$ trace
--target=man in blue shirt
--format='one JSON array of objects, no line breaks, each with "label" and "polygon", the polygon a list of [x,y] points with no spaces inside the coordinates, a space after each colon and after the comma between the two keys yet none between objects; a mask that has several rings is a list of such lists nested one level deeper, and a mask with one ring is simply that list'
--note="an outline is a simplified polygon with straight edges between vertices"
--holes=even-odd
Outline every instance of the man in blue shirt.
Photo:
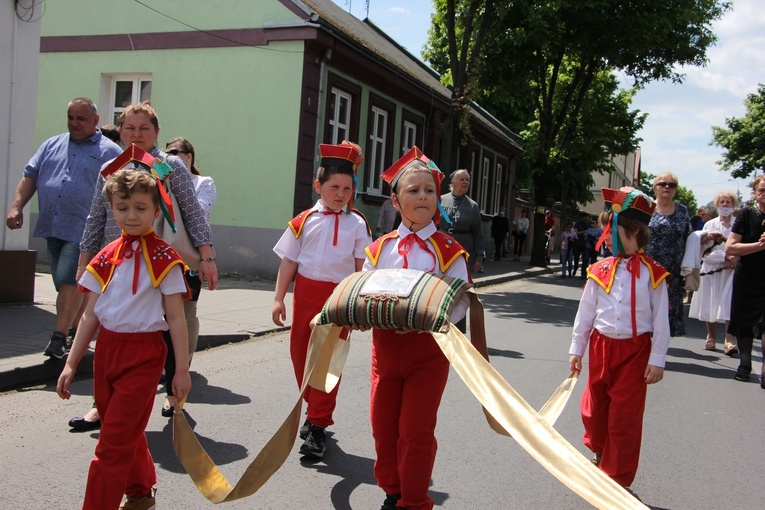
[{"label": "man in blue shirt", "polygon": [[6,225],[11,229],[21,228],[24,222],[23,209],[37,192],[39,205],[39,212],[34,236],[46,239],[52,277],[58,294],[56,304],[56,327],[43,354],[59,359],[64,357],[68,344],[67,333],[72,333],[82,313],[83,295],[77,291],[76,274],[80,243],[100,168],[106,162],[118,156],[122,151],[118,145],[104,137],[97,128],[99,118],[95,104],[89,98],[76,98],[67,105],[68,132],[52,137],[44,142],[26,166],[23,176],[16,189],[12,205],[6,219]]}]

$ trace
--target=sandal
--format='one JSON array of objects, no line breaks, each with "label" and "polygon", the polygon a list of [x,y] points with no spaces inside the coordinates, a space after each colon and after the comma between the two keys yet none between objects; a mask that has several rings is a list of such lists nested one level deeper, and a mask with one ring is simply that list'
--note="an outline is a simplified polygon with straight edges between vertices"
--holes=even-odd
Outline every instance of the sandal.
[{"label": "sandal", "polygon": [[715,351],[716,349],[716,339],[711,339],[707,337],[705,345],[705,350],[711,351]]},{"label": "sandal", "polygon": [[727,342],[726,341],[725,346],[724,354],[728,356],[732,356],[739,353],[739,350],[737,345],[733,343]]}]

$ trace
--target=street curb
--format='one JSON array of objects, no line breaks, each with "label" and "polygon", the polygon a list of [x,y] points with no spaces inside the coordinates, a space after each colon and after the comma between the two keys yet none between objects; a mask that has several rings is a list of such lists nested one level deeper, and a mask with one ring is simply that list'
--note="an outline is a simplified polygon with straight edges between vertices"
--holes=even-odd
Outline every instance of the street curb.
[{"label": "street curb", "polygon": [[[4,392],[31,386],[40,385],[47,385],[56,382],[66,362],[66,357],[59,360],[51,358],[41,363],[27,366],[17,367],[10,371],[0,372],[0,391]],[[77,375],[92,375],[93,357],[93,351],[89,349],[83,356],[82,360],[78,366]]]},{"label": "street curb", "polygon": [[[13,371],[0,372],[0,392],[10,391],[32,386],[52,384],[56,382],[64,366],[66,358],[59,360],[51,359],[39,364],[13,368]],[[233,344],[274,333],[289,331],[290,327],[277,327],[256,331],[250,331],[239,333],[215,335],[200,335],[196,352],[228,344]],[[476,279],[473,284],[475,288],[483,288],[525,278],[539,276],[553,273],[559,270],[559,266],[548,266],[495,276],[490,276]],[[93,368],[93,349],[91,348],[84,354],[83,358],[78,366],[77,377],[85,375],[91,376]]]}]

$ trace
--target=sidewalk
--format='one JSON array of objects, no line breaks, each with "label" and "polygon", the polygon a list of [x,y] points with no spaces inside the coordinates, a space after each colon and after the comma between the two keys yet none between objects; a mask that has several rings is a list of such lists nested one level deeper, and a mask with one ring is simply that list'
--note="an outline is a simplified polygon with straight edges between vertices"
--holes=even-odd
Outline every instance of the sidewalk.
[{"label": "sidewalk", "polygon": [[[55,325],[55,310],[56,292],[46,267],[39,265],[35,280],[35,304],[0,304],[0,391],[40,384],[47,384],[55,382],[65,362],[42,355]],[[198,350],[243,340],[288,329],[275,326],[270,319],[273,300],[273,282],[238,276],[225,276],[220,279],[218,288],[212,293],[203,288],[198,307],[198,316],[200,320],[200,333]],[[499,262],[487,261],[484,274],[474,273],[475,286],[480,287],[502,283],[516,279],[547,274],[561,269],[555,260],[548,268],[529,267],[527,255],[520,263],[505,259]],[[92,346],[78,367],[78,375],[92,372]]]}]

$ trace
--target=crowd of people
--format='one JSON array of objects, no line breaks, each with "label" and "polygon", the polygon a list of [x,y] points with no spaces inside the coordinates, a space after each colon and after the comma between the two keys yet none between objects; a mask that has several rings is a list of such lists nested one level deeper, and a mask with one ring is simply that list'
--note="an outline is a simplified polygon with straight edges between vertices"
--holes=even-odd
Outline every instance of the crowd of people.
[{"label": "crowd of people", "polygon": [[[25,206],[37,192],[40,208],[34,235],[46,239],[52,277],[58,293],[56,325],[43,355],[67,361],[57,383],[57,394],[66,399],[80,360],[96,335],[93,409],[69,423],[74,430],[101,430],[89,471],[83,509],[154,509],[157,477],[144,432],[152,409],[156,387],[163,377],[167,395],[160,414],[170,418],[192,389],[189,369],[200,333],[196,307],[204,281],[214,291],[218,278],[210,218],[217,196],[214,180],[200,172],[193,144],[183,137],[168,138],[164,151],[157,147],[160,131],[159,117],[147,101],[126,106],[115,126],[99,126],[97,107],[89,98],[77,98],[68,103],[68,132],[45,141],[28,163],[5,221],[8,229],[22,228]],[[735,380],[750,381],[753,339],[764,330],[765,176],[754,180],[755,205],[739,209],[736,195],[723,191],[692,220],[685,206],[674,201],[678,177],[667,171],[654,180],[655,201],[634,189],[604,190],[605,212],[595,219],[586,213],[565,224],[560,236],[561,278],[586,278],[569,348],[571,370],[580,371],[586,349],[590,354],[589,376],[581,407],[586,446],[594,452],[593,463],[624,488],[630,488],[637,469],[647,385],[661,381],[670,337],[684,335],[684,277],[697,268],[701,281],[691,300],[690,317],[707,323],[706,350],[716,349],[716,323],[725,323],[724,353],[741,357]],[[388,268],[409,268],[470,281],[471,272],[483,273],[486,255],[480,206],[468,196],[471,173],[460,168],[449,175],[449,193],[439,195],[444,176],[416,146],[381,174],[392,193],[382,204],[375,234],[353,203],[362,149],[353,142],[319,145],[321,159],[313,185],[318,202],[292,219],[272,251],[281,259],[275,286],[272,321],[282,327],[286,318],[285,297],[293,285],[290,352],[297,387],[302,387],[312,321],[340,281],[354,272]],[[436,454],[435,420],[450,366],[438,346],[420,331],[372,328],[370,420],[377,458],[373,472],[385,495],[381,510],[433,508],[428,488]],[[339,384],[329,393],[311,387],[305,392],[306,418],[299,430],[301,455],[321,459],[326,453],[326,428],[332,425]],[[519,261],[529,234],[529,210],[524,208],[512,223],[502,210],[491,222],[495,262],[510,254]],[[556,242],[554,216],[547,209],[544,222],[548,257]],[[189,238],[198,258],[183,257],[172,245],[181,237]],[[465,332],[466,297],[453,310],[450,320]],[[158,235],[175,210],[174,235],[167,240]],[[616,364],[608,352],[619,352]],[[632,317],[621,323],[616,316]]]}]

